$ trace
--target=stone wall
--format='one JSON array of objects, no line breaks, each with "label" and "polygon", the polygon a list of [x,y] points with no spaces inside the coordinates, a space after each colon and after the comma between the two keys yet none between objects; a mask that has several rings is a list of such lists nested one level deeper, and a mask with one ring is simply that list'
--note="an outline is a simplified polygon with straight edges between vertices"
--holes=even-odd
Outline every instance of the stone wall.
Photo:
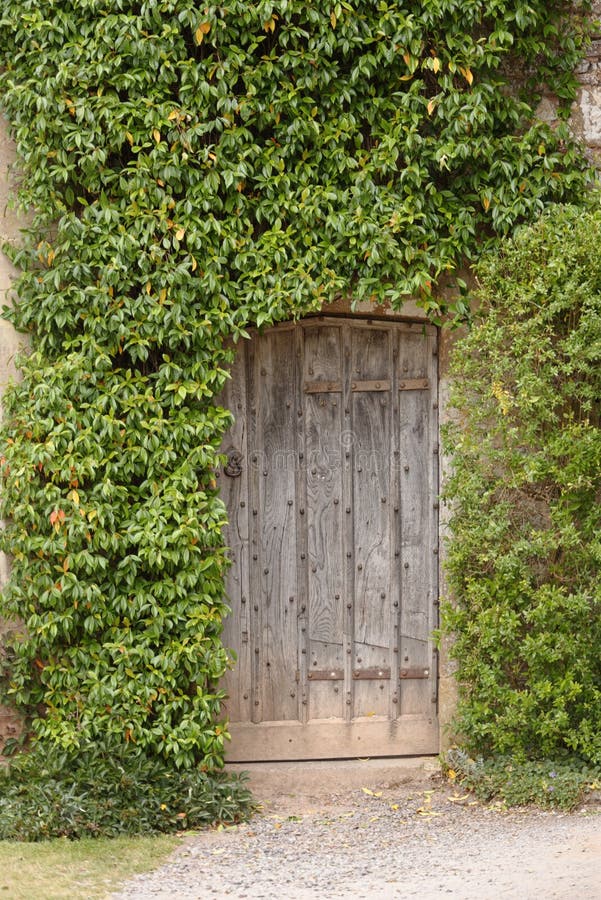
[{"label": "stone wall", "polygon": [[[577,73],[581,86],[578,97],[573,107],[572,116],[572,127],[575,135],[585,142],[589,150],[591,158],[597,165],[601,165],[601,29],[593,38],[586,58],[577,69]],[[593,15],[596,21],[601,21],[601,0],[596,0],[593,4]]]},{"label": "stone wall", "polygon": [[[17,242],[19,235],[19,229],[23,222],[10,205],[10,198],[14,192],[14,147],[9,137],[7,123],[0,116],[0,242]],[[8,322],[0,319],[0,402],[8,381],[16,375],[13,363],[15,353],[23,342]],[[10,290],[14,269],[4,254],[0,252],[0,307],[10,302]],[[18,732],[18,724],[13,714],[8,710],[0,706],[0,748],[7,738],[16,736]],[[5,584],[8,573],[8,560],[4,554],[0,554],[0,585]],[[7,623],[0,619],[0,637],[6,629]]]}]

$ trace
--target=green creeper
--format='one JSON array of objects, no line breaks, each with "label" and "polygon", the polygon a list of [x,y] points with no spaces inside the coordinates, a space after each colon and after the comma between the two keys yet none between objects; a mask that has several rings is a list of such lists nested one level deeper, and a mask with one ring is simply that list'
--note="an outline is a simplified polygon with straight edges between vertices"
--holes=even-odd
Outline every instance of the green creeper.
[{"label": "green creeper", "polygon": [[576,88],[572,73],[586,42],[585,18],[567,16],[572,4],[542,0],[450,0],[307,3],[293,0],[199,4],[186,0],[5,0],[0,19],[0,98],[19,150],[20,201],[35,213],[13,258],[21,271],[9,320],[30,337],[31,351],[20,359],[22,382],[9,390],[5,404],[1,547],[13,557],[12,575],[3,597],[1,615],[17,622],[2,665],[2,696],[24,713],[38,743],[77,754],[88,745],[122,746],[180,768],[222,766],[226,725],[220,721],[220,680],[229,662],[220,640],[227,558],[221,535],[226,516],[213,479],[230,414],[214,402],[226,379],[233,345],[249,327],[299,316],[338,296],[399,306],[409,294],[418,298],[434,321],[467,313],[463,296],[445,305],[436,286],[522,221],[532,219],[553,201],[579,200],[591,175],[563,123],[553,130],[534,119],[533,109],[543,88],[569,104]]}]

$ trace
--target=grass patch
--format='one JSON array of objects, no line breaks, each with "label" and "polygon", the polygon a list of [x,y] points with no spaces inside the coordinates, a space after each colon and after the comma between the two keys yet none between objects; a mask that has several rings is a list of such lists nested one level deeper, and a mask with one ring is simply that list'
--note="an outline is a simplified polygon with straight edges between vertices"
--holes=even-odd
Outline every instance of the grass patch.
[{"label": "grass patch", "polygon": [[162,835],[155,837],[123,837],[112,839],[85,839],[74,841],[63,839],[34,843],[0,841],[0,896],[16,900],[94,900],[105,897],[130,876],[157,868],[181,842],[181,837]]}]

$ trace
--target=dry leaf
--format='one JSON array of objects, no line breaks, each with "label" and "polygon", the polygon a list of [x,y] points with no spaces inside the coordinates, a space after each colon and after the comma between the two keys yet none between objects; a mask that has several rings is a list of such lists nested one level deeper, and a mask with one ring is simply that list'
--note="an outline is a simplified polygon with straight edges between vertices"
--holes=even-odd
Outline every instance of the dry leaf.
[{"label": "dry leaf", "polygon": [[201,44],[203,40],[205,35],[210,31],[211,27],[211,22],[201,22],[195,32],[195,39],[197,44]]}]

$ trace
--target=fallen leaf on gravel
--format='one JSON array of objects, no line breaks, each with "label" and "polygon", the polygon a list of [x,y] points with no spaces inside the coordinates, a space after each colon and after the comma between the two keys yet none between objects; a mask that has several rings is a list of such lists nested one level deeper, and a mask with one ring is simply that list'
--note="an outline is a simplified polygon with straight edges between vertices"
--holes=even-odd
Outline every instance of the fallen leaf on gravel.
[{"label": "fallen leaf on gravel", "polygon": [[442,813],[438,812],[426,807],[422,807],[417,810],[417,814],[423,817],[437,817],[442,815]]},{"label": "fallen leaf on gravel", "polygon": [[451,796],[453,797],[448,797],[447,800],[448,802],[455,803],[462,802],[469,798],[470,794],[466,794],[462,796],[456,795]]},{"label": "fallen leaf on gravel", "polygon": [[399,809],[399,805],[397,804],[391,804],[390,807],[390,809],[395,811]]},{"label": "fallen leaf on gravel", "polygon": [[382,791],[376,792],[375,792],[368,788],[364,787],[362,787],[362,791],[367,795],[375,797],[381,797],[382,795]]}]

